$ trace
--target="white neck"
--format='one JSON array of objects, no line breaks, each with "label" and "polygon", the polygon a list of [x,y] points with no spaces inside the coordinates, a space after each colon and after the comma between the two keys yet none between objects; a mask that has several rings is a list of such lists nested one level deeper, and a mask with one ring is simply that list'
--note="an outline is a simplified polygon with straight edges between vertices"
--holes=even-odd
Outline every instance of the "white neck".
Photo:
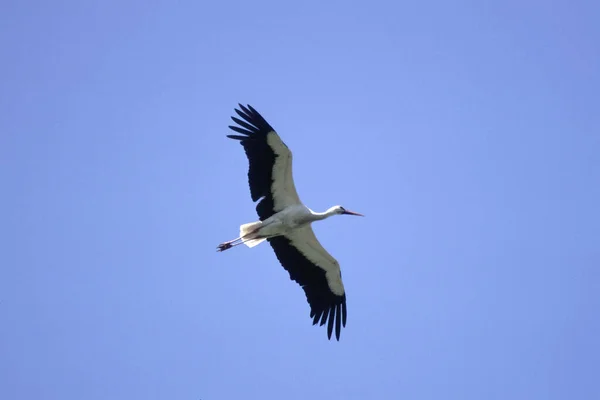
[{"label": "white neck", "polygon": [[337,214],[335,212],[336,208],[334,207],[332,207],[330,208],[324,212],[313,212],[313,220],[323,220]]}]

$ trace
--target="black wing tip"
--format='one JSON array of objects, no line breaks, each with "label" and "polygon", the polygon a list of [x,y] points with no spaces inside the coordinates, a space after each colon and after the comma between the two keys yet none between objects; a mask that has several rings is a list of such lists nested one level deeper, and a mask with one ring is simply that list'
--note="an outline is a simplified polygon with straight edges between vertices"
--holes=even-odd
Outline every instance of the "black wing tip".
[{"label": "black wing tip", "polygon": [[246,106],[242,105],[244,104],[238,103],[239,108],[248,114],[260,114],[249,104],[244,105]]},{"label": "black wing tip", "polygon": [[[237,103],[239,108],[234,108],[234,110],[243,120],[252,125],[256,127],[257,131],[263,131],[265,134],[269,132],[274,130],[270,124],[266,120],[254,107],[249,104],[245,106],[241,103]],[[248,127],[243,124],[239,124],[246,127]],[[248,132],[251,134],[257,132]],[[235,121],[235,117],[231,118]]]},{"label": "black wing tip", "polygon": [[239,103],[238,104],[238,108],[234,108],[234,111],[243,118],[247,120],[252,117],[255,112],[256,114],[256,112],[250,105],[244,106],[243,104]]},{"label": "black wing tip", "polygon": [[231,139],[238,140],[242,141],[247,139],[248,138],[243,136],[237,135],[226,135],[226,137]]},{"label": "black wing tip", "polygon": [[[333,335],[337,341],[340,341],[341,329],[346,327],[347,315],[347,310],[344,296],[342,301],[331,305],[324,309],[317,312],[311,311],[311,318],[313,318],[313,326],[317,324],[322,327],[327,322],[327,336],[330,341]],[[335,336],[334,333],[334,327],[335,329]]]}]

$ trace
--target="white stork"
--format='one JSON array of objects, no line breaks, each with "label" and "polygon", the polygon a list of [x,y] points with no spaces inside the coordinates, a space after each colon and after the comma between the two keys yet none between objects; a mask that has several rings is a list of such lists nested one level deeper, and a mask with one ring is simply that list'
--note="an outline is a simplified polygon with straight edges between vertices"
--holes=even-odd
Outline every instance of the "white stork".
[{"label": "white stork", "polygon": [[234,109],[243,120],[231,117],[239,126],[229,126],[229,128],[243,135],[227,135],[228,138],[239,140],[244,149],[249,161],[249,170],[248,175],[251,197],[254,202],[261,199],[256,208],[260,221],[240,225],[240,237],[218,245],[218,251],[224,251],[242,243],[251,248],[266,240],[269,242],[282,266],[288,271],[291,280],[296,281],[304,290],[311,309],[310,315],[314,325],[320,321],[321,327],[326,321],[329,340],[335,323],[336,338],[339,342],[341,326],[345,327],[347,318],[346,297],[339,264],[319,243],[311,227],[312,222],[322,220],[335,215],[363,215],[347,210],[340,206],[335,206],[322,213],[312,211],[301,202],[295,188],[292,173],[292,153],[265,119],[252,107],[239,104],[241,110]]}]

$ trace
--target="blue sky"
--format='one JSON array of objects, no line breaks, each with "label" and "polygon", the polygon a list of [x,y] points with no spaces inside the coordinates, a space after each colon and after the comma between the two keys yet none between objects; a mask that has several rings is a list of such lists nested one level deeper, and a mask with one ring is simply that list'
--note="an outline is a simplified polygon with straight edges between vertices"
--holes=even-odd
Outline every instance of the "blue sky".
[{"label": "blue sky", "polygon": [[[3,2],[0,6],[0,109],[0,169],[2,222],[0,230],[0,398],[5,399],[422,399],[600,399],[597,371],[600,367],[600,211],[600,48],[599,4],[591,1],[413,2],[257,2],[72,1]],[[250,103],[268,119],[295,153],[294,175],[302,201],[318,212],[338,203],[367,215],[365,219],[338,217],[315,225],[316,235],[341,264],[348,297],[348,323],[340,342],[327,341],[325,329],[312,326],[304,294],[288,277],[267,245],[216,253],[215,245],[236,236],[240,224],[257,220],[246,181],[247,162],[240,146],[225,137],[236,103]]]}]

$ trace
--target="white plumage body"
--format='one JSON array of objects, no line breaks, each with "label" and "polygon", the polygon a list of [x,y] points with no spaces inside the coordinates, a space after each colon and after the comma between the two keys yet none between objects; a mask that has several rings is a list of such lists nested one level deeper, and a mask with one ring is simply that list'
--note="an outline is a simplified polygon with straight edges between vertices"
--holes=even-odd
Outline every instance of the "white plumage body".
[{"label": "white plumage body", "polygon": [[290,235],[293,231],[305,226],[309,226],[313,222],[323,219],[336,212],[335,206],[324,213],[315,213],[303,204],[290,205],[269,217],[265,220],[248,223],[240,226],[240,237],[245,245],[249,247],[254,247],[271,237]]},{"label": "white plumage body", "polygon": [[313,220],[313,214],[309,208],[301,204],[286,207],[285,209],[273,215],[262,222],[262,226],[259,230],[260,234],[266,236],[273,236],[284,235],[295,229],[312,222]]}]

